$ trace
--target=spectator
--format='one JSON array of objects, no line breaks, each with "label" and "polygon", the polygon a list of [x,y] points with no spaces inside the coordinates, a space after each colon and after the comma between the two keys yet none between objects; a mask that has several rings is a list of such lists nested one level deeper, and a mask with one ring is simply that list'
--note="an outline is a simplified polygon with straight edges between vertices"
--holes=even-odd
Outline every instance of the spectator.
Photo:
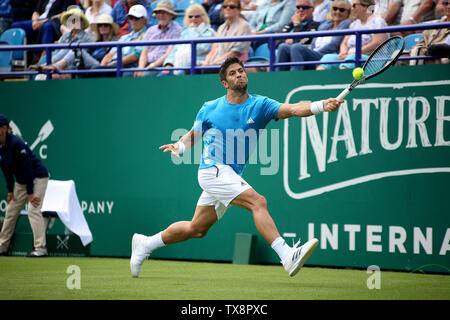
[{"label": "spectator", "polygon": [[224,18],[222,14],[222,8],[223,0],[204,0],[202,4],[207,12],[210,19],[211,26],[216,32],[218,28],[218,27],[225,22]]},{"label": "spectator", "polygon": [[[440,29],[435,29],[423,30],[422,34],[423,34],[422,40],[415,45],[410,54],[412,56],[421,56],[426,55],[445,56],[444,60],[440,59],[424,60],[424,63],[428,64],[433,63],[443,63],[448,61],[448,53],[450,33],[450,28],[442,28]],[[450,4],[449,0],[439,0],[439,1],[436,7],[436,11],[439,11],[444,14],[443,18],[438,21],[441,22],[450,22]],[[410,60],[410,65],[423,64],[422,60]]]},{"label": "spectator", "polygon": [[[313,20],[313,4],[311,0],[296,0],[296,6],[297,10],[291,18],[291,22],[285,25],[282,30],[283,33],[294,33],[311,31],[315,31],[319,28],[320,23]],[[281,40],[277,42],[277,45],[284,42],[285,44],[290,45],[296,43],[300,43],[304,45],[310,45],[314,37],[306,37],[302,38]]]},{"label": "spectator", "polygon": [[12,21],[12,10],[10,2],[10,0],[0,0],[0,35],[6,30],[10,28]]},{"label": "spectator", "polygon": [[[61,18],[61,24],[66,26],[68,28],[69,32],[64,33],[58,41],[59,44],[68,43],[78,43],[93,42],[93,36],[84,30],[89,27],[89,22],[81,9],[77,8],[72,8],[63,14]],[[62,49],[56,50],[52,57],[52,63],[55,63],[59,61],[72,51],[72,49]],[[42,65],[46,61],[43,59],[39,65],[30,65],[29,69],[35,69],[39,71],[45,70]],[[68,66],[68,69],[74,69],[81,67],[74,62]]]},{"label": "spectator", "polygon": [[107,3],[113,8],[115,5],[119,0],[106,0]]},{"label": "spectator", "polygon": [[448,4],[444,4],[444,2],[439,3],[439,1],[436,5],[435,12],[435,16],[440,18],[439,19],[445,18],[443,17],[446,16],[448,17],[448,13],[447,8],[448,8]]},{"label": "spectator", "polygon": [[16,22],[12,23],[12,28],[21,28],[25,30],[28,39],[28,43],[36,42],[45,44],[52,43],[61,36],[60,26],[61,27],[60,19],[62,15],[69,6],[76,4],[74,0],[39,0],[36,8],[32,15],[31,20]]},{"label": "spectator", "polygon": [[401,25],[415,24],[426,21],[434,20],[435,18],[434,10],[435,4],[438,0],[402,0],[403,6],[404,6],[401,21]]},{"label": "spectator", "polygon": [[[10,0],[12,18],[12,22],[16,22],[20,21],[31,20],[33,12],[34,12],[36,7],[38,3],[38,0]],[[27,40],[30,44],[31,39]]]},{"label": "spectator", "polygon": [[[222,7],[223,14],[225,18],[225,22],[219,27],[216,36],[221,37],[242,36],[251,34],[251,29],[249,23],[240,15],[241,7],[240,0],[225,0]],[[204,66],[211,65],[216,65],[220,64],[230,57],[234,56],[245,62],[247,60],[250,47],[250,42],[221,42],[219,43],[214,43],[211,50],[206,57],[203,63]],[[209,71],[204,70],[204,73],[208,73]],[[218,70],[214,70],[215,73]]]},{"label": "spectator", "polygon": [[[112,16],[108,14],[101,14],[97,19],[97,21],[91,24],[91,28],[94,33],[96,42],[102,42],[117,41],[118,39],[119,26],[114,22]],[[109,51],[112,48],[104,47],[102,48],[98,48],[93,51],[92,55],[97,61],[101,62],[104,57]]]},{"label": "spectator", "polygon": [[251,21],[253,18],[255,14],[257,9],[260,5],[264,4],[266,0],[241,0],[241,5],[242,9],[241,13],[247,21]]},{"label": "spectator", "polygon": [[[159,40],[176,39],[180,38],[181,33],[183,29],[179,24],[174,21],[178,15],[174,10],[174,6],[171,2],[165,1],[160,1],[155,8],[154,11],[158,24],[150,27],[144,36],[145,41]],[[143,49],[139,59],[139,68],[151,69],[162,66],[165,60],[172,50],[174,46],[172,45],[164,45],[154,46],[155,45],[146,47]],[[137,77],[158,75],[159,71],[153,70],[141,71],[134,73]]]},{"label": "spectator", "polygon": [[[189,39],[205,37],[215,37],[215,31],[210,26],[210,21],[207,13],[202,5],[198,4],[194,4],[186,9],[184,20],[184,25],[186,28],[181,34],[181,39]],[[179,44],[174,46],[174,48],[164,62],[164,66],[185,67],[189,67],[191,64],[191,44]],[[196,46],[196,60],[197,64],[201,64],[205,59],[212,47],[212,43],[198,43]],[[177,75],[185,74],[185,70],[177,70],[173,73]],[[162,71],[163,74],[168,75],[173,72],[168,71]]]},{"label": "spectator", "polygon": [[[52,65],[44,65],[40,68],[43,70],[49,70],[53,71],[66,69],[69,65],[69,69],[77,58],[80,58],[82,62],[82,67],[85,69],[98,68],[103,58],[111,49],[111,47],[102,47],[91,50],[84,49],[80,50],[81,54],[81,58],[77,56],[75,50],[69,50],[64,54],[58,55],[52,60],[54,61]],[[102,14],[97,18],[97,22],[93,23],[91,27],[94,33],[96,42],[101,42],[116,41],[119,28],[117,24],[114,23],[111,16],[107,14]]]},{"label": "spectator", "polygon": [[[386,22],[379,16],[373,14],[373,10],[369,10],[369,8],[374,6],[374,0],[352,0],[352,12],[356,19],[350,26],[349,29],[376,29],[383,28],[387,26]],[[355,35],[346,35],[341,44],[339,54],[327,54],[322,57],[321,61],[346,60],[355,60],[355,51],[356,39]],[[366,60],[372,51],[387,38],[387,33],[377,33],[375,34],[363,34],[361,38],[361,54],[362,52],[361,58]],[[350,63],[343,63],[339,65],[335,64],[323,64],[317,67],[317,70],[331,69],[336,68],[354,68],[355,64],[352,62]]]},{"label": "spectator", "polygon": [[318,22],[320,23],[326,20],[327,19],[327,15],[329,14],[332,3],[332,0],[314,0],[313,3],[314,8],[313,15],[313,20]]},{"label": "spectator", "polygon": [[83,3],[86,9],[86,13],[85,14],[91,25],[92,25],[92,23],[96,22],[99,16],[103,14],[111,15],[112,9],[110,5],[104,2],[106,1],[103,0],[87,0]]},{"label": "spectator", "polygon": [[450,36],[447,36],[444,43],[433,44],[428,47],[428,54],[432,56],[442,56],[442,58],[440,58],[440,63],[447,64],[450,62]]},{"label": "spectator", "polygon": [[131,7],[137,4],[144,6],[147,12],[147,28],[153,25],[152,10],[151,4],[150,0],[119,0],[114,6],[112,10],[111,14],[113,18],[114,22],[118,24],[120,28],[119,34],[119,38],[128,33],[132,32],[132,27],[128,19],[128,14]]},{"label": "spectator", "polygon": [[388,25],[396,25],[400,24],[402,0],[375,0],[374,14],[379,16],[385,20]]},{"label": "spectator", "polygon": [[255,0],[241,0],[241,4],[242,10],[256,10],[260,4],[261,4],[265,1]]},{"label": "spectator", "polygon": [[[127,20],[129,20],[132,28],[132,32],[124,35],[120,37],[119,42],[124,42],[139,41],[143,40],[144,35],[147,29],[146,25],[148,24],[147,10],[144,6],[140,5],[135,5],[130,8],[128,15]],[[141,54],[143,47],[137,46],[128,46],[126,47],[122,47],[122,66],[131,67],[137,67],[139,58]],[[105,56],[101,62],[101,66],[116,66],[117,62],[117,50],[114,46]]]},{"label": "spectator", "polygon": [[[339,48],[344,36],[328,36],[324,37],[317,37],[312,40],[311,48],[301,43],[297,43],[290,45],[286,43],[281,44],[278,48],[277,58],[278,62],[286,62],[319,61],[324,54],[339,52]],[[318,31],[347,29],[351,23],[350,17],[351,11],[350,3],[346,0],[335,0],[327,16],[327,20],[321,23],[318,29]],[[301,65],[289,67],[292,70],[315,69],[315,66],[311,65],[305,66]],[[288,67],[279,67],[278,70],[288,70]]]},{"label": "spectator", "polygon": [[[279,33],[282,29],[290,20],[296,10],[295,5],[295,0],[265,0],[256,10],[255,14],[250,23],[252,33],[256,35],[268,33]],[[268,42],[266,40],[252,41],[252,47],[254,50],[261,45]]]},{"label": "spectator", "polygon": [[[433,8],[437,0],[376,0],[375,10],[375,14],[379,14],[385,21],[389,25],[395,25],[402,24],[402,25],[413,24],[428,21],[435,19],[435,15],[433,11]],[[404,36],[413,32],[403,32]],[[401,33],[392,33],[396,35]]]},{"label": "spectator", "polygon": [[45,225],[41,210],[42,204],[45,194],[49,177],[48,171],[44,164],[39,160],[22,139],[13,134],[8,120],[5,115],[0,115],[0,166],[2,170],[6,181],[6,185],[8,193],[5,219],[0,234],[0,256],[4,256],[8,254],[8,250],[15,228],[17,221],[24,206],[28,201],[28,216],[33,233],[34,243],[34,250],[27,255],[29,257],[42,257],[47,256],[46,241],[46,232]]}]

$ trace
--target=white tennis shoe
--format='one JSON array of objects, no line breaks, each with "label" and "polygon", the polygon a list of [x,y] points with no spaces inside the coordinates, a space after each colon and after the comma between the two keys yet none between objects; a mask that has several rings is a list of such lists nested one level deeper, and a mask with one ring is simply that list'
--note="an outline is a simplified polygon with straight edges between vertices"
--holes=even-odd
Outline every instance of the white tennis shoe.
[{"label": "white tennis shoe", "polygon": [[145,259],[149,256],[150,252],[145,245],[145,241],[147,237],[141,234],[134,233],[132,240],[132,252],[130,260],[130,267],[132,276],[136,278],[139,277],[140,272]]},{"label": "white tennis shoe", "polygon": [[295,276],[298,272],[303,266],[306,261],[312,254],[316,249],[319,242],[315,237],[307,242],[303,245],[297,248],[297,247],[300,242],[300,240],[293,246],[287,256],[283,262],[283,265],[285,269],[291,277]]}]

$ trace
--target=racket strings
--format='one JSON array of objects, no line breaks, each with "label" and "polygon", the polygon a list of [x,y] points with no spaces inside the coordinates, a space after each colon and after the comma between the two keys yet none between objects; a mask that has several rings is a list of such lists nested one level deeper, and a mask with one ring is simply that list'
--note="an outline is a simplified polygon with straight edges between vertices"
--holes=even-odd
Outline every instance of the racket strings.
[{"label": "racket strings", "polygon": [[367,62],[364,67],[364,73],[366,77],[374,74],[380,71],[390,64],[394,60],[396,59],[402,47],[402,40],[398,38],[392,38],[391,41],[388,41],[373,54]]}]

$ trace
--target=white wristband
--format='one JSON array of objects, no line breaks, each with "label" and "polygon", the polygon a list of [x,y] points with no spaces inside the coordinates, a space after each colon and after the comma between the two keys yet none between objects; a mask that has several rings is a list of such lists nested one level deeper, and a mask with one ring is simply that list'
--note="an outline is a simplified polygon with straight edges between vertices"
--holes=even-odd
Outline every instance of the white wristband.
[{"label": "white wristband", "polygon": [[316,101],[311,103],[310,109],[313,114],[317,114],[324,111],[323,100],[319,100],[321,101]]},{"label": "white wristband", "polygon": [[184,143],[180,141],[177,142],[179,148],[178,153],[179,154],[185,153],[184,152],[186,148]]}]

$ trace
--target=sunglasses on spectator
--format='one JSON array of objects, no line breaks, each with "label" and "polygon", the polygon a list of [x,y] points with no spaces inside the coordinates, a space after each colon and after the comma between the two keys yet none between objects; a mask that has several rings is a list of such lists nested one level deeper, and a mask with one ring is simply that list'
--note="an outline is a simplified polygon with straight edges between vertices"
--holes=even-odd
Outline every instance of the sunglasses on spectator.
[{"label": "sunglasses on spectator", "polygon": [[338,11],[338,10],[342,13],[346,11],[348,9],[336,7],[332,7],[332,8],[334,11]]},{"label": "sunglasses on spectator", "polygon": [[443,7],[444,6],[448,6],[450,3],[450,2],[446,1],[442,2]]},{"label": "sunglasses on spectator", "polygon": [[132,16],[128,16],[129,20],[137,20],[142,19],[137,17]]},{"label": "sunglasses on spectator", "polygon": [[98,24],[98,27],[109,27],[112,25],[108,24]]},{"label": "sunglasses on spectator", "polygon": [[230,9],[235,9],[238,7],[235,5],[223,5],[224,10],[225,9],[229,8]]},{"label": "sunglasses on spectator", "polygon": [[304,5],[296,5],[296,7],[299,11],[299,9],[307,10],[312,8],[312,6]]},{"label": "sunglasses on spectator", "polygon": [[189,19],[195,18],[199,18],[202,16],[200,15],[189,15],[189,17],[188,15]]}]

